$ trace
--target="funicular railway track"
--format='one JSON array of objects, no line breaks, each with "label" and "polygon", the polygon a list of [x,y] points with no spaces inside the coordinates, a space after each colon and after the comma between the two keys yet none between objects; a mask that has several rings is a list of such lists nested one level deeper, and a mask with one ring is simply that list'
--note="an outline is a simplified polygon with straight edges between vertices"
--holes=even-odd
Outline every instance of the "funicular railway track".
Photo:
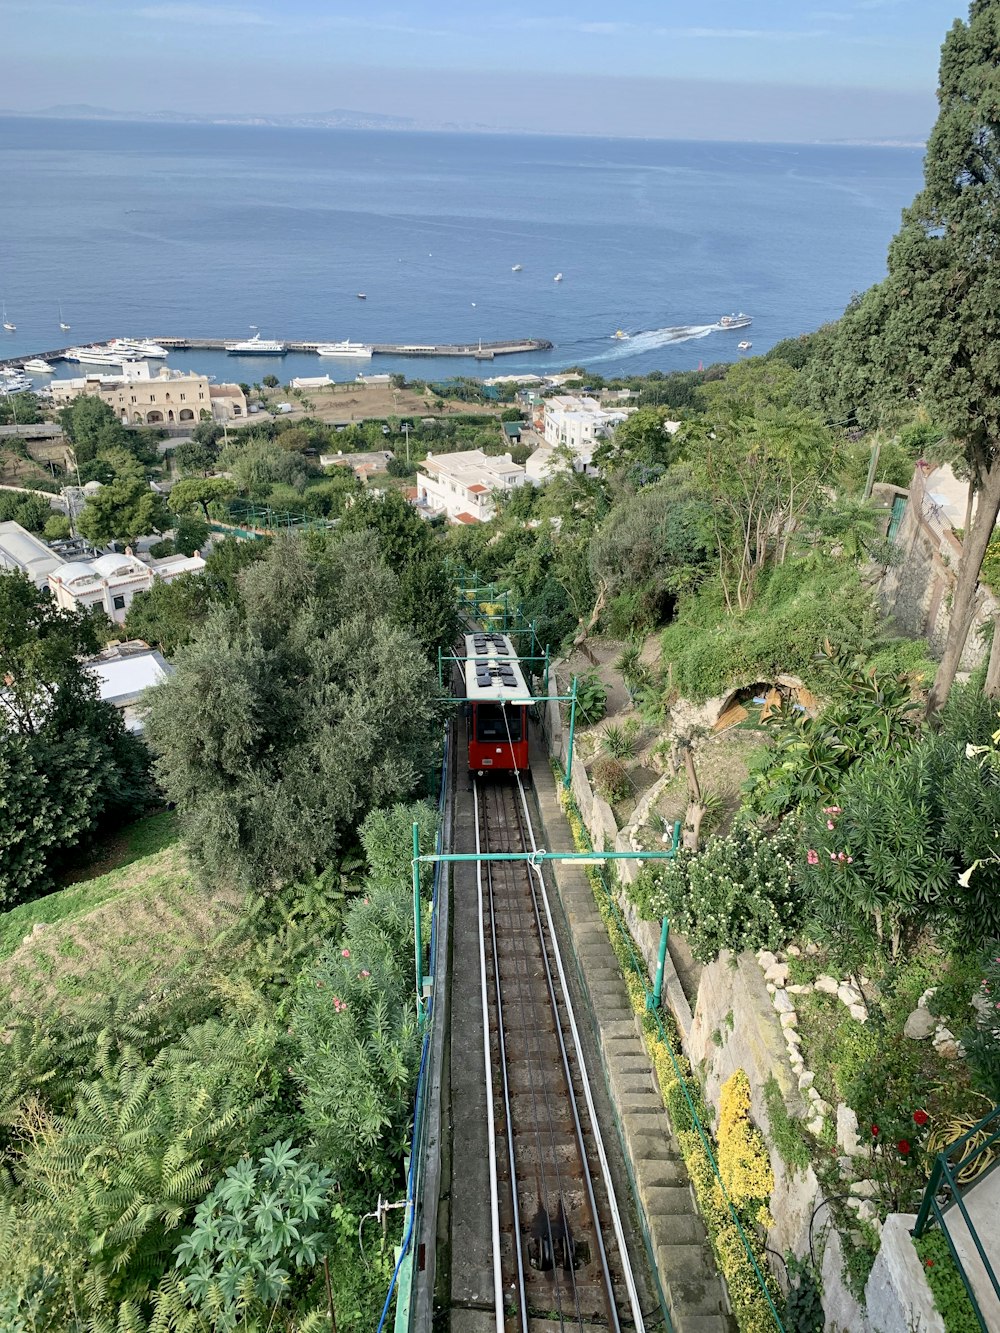
[{"label": "funicular railway track", "polygon": [[[596,1117],[543,878],[527,860],[496,862],[478,861],[481,973],[491,1166],[495,1302],[498,1333],[533,1333],[541,1329],[644,1329],[613,1186]],[[532,852],[536,847],[521,779],[474,782],[478,852]]]}]

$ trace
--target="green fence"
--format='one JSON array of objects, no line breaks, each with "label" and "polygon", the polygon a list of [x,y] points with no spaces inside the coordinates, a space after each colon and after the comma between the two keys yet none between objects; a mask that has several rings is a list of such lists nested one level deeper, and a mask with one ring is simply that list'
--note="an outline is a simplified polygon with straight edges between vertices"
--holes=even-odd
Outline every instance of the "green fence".
[{"label": "green fence", "polygon": [[1000,1106],[995,1109],[936,1156],[912,1234],[919,1239],[935,1222],[941,1230],[960,1275],[983,1333],[990,1333],[968,1274],[961,1260],[948,1224],[948,1214],[957,1208],[998,1299],[1000,1299],[1000,1284],[963,1199],[963,1190],[980,1181],[1000,1164]]}]

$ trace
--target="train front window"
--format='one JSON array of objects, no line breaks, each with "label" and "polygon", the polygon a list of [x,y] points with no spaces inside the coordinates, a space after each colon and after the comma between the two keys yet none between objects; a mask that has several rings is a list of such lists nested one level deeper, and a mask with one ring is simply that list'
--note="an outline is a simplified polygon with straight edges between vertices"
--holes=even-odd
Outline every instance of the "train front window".
[{"label": "train front window", "polygon": [[489,703],[479,703],[476,707],[476,720],[475,739],[480,742],[503,742],[510,741],[519,742],[522,738],[522,708],[518,707],[504,709],[499,704]]}]

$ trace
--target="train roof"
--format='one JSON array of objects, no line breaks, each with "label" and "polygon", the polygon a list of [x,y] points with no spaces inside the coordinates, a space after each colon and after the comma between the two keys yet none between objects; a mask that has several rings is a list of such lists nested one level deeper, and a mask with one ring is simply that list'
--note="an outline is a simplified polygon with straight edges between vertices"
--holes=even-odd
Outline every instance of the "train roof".
[{"label": "train roof", "polygon": [[511,640],[507,635],[481,632],[465,635],[465,660],[464,664],[466,695],[470,701],[526,701],[532,696]]}]

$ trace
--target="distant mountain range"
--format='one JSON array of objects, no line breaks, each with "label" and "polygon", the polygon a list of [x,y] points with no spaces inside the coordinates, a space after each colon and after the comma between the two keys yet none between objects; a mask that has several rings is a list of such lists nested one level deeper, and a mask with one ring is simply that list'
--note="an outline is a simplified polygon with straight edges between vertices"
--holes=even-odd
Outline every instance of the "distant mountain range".
[{"label": "distant mountain range", "polygon": [[483,131],[492,128],[484,125],[432,123],[415,119],[372,112],[340,109],[308,113],[278,114],[216,113],[189,113],[181,111],[132,112],[85,104],[65,104],[34,111],[0,110],[0,116],[7,117],[138,122],[144,123],[203,124],[289,128],[351,129],[371,129],[400,131],[439,130]]}]

